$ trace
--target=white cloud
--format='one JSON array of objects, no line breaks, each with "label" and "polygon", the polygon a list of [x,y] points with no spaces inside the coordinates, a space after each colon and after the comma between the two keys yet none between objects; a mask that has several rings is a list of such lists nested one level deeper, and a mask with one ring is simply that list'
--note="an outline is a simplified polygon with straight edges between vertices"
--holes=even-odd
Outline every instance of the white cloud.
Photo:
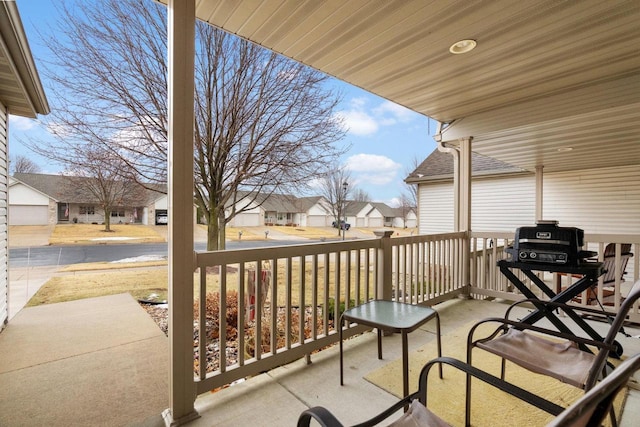
[{"label": "white cloud", "polygon": [[347,132],[357,135],[362,136],[370,135],[376,133],[382,126],[391,126],[400,123],[406,123],[412,121],[414,117],[414,113],[410,110],[406,108],[388,101],[383,102],[377,106],[371,109],[367,109],[367,99],[362,96],[357,98],[352,98],[349,102],[349,109],[340,111],[336,114],[337,118],[342,122]]},{"label": "white cloud", "polygon": [[18,130],[23,131],[29,130],[38,124],[37,120],[24,117],[20,116],[9,115],[9,126]]},{"label": "white cloud", "polygon": [[347,111],[341,111],[336,114],[339,120],[340,120],[347,131],[356,135],[364,136],[374,134],[378,129],[378,125],[373,117],[369,116],[366,112],[355,110],[349,110]]},{"label": "white cloud", "polygon": [[358,154],[348,158],[345,164],[346,168],[354,174],[354,177],[357,181],[374,185],[385,185],[391,182],[395,179],[398,172],[402,169],[402,165],[385,156],[370,154]]},{"label": "white cloud", "polygon": [[374,113],[382,119],[390,124],[403,123],[409,122],[413,120],[414,114],[412,111],[400,105],[393,103],[389,101],[385,101],[374,109]]},{"label": "white cloud", "polygon": [[60,137],[65,137],[70,135],[71,133],[67,126],[65,125],[54,122],[47,122],[46,127],[47,131],[51,134]]},{"label": "white cloud", "polygon": [[394,197],[390,199],[387,204],[392,207],[399,207],[402,205],[401,202],[400,198],[396,197]]}]

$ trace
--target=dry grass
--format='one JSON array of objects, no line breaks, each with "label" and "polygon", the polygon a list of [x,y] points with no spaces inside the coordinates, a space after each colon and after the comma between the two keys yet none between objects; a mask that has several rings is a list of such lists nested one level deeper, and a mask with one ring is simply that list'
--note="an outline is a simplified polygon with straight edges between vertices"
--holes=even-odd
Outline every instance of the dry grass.
[{"label": "dry grass", "polygon": [[104,225],[92,224],[58,224],[55,228],[48,242],[52,245],[69,244],[102,244],[110,242],[113,243],[134,243],[165,242],[164,238],[151,228],[140,224],[111,224],[111,232],[104,232]]},{"label": "dry grass", "polygon": [[331,238],[335,238],[339,237],[337,228],[334,232],[334,230],[325,228],[307,227],[276,226],[273,229],[284,234],[292,235],[304,238],[314,239]]},{"label": "dry grass", "polygon": [[[168,277],[167,269],[162,267],[150,268],[126,268],[122,265],[118,265],[118,271],[92,271],[84,269],[83,265],[65,267],[66,272],[74,271],[78,274],[66,274],[54,277],[44,284],[29,302],[28,306],[62,302],[129,292],[135,299],[143,299],[155,292],[161,301],[167,299]],[[301,301],[301,282],[300,263],[296,260],[291,262],[291,299],[287,301],[286,287],[288,282],[286,269],[281,261],[278,265],[276,283],[277,283],[276,298],[278,306],[292,305],[299,306]],[[318,267],[317,302],[321,304],[328,292],[327,298],[336,298],[334,263],[329,263],[329,281],[324,283],[325,266],[320,263]],[[313,296],[311,263],[307,262],[305,266],[304,293],[304,305],[311,304]],[[239,278],[235,266],[228,266],[226,291],[239,291]],[[206,292],[220,292],[220,275],[215,270],[207,273]],[[355,272],[351,272],[350,300],[356,298]],[[195,296],[199,296],[199,274],[195,272],[193,283]],[[340,281],[342,287],[340,299],[345,300],[344,273],[342,271]],[[361,272],[361,284],[360,299],[364,297],[364,281],[365,273]],[[271,282],[266,301],[271,302],[273,282]],[[370,289],[373,289],[373,272],[369,271]],[[130,263],[129,267],[145,267],[140,263]],[[95,267],[103,263],[94,263]],[[249,280],[245,278],[245,287]]]},{"label": "dry grass", "polygon": [[158,294],[160,300],[167,299],[167,271],[164,267],[159,269],[133,270],[126,270],[103,272],[84,273],[72,275],[57,276],[52,278],[46,283],[41,288],[28,303],[27,306],[55,303],[122,293],[129,293],[136,299],[148,297],[152,293]]},{"label": "dry grass", "polygon": [[126,263],[102,262],[75,264],[64,266],[57,271],[62,272],[80,272],[104,270],[116,270],[132,268],[144,268],[162,266],[167,266],[167,260],[155,260],[153,261],[130,262]]}]

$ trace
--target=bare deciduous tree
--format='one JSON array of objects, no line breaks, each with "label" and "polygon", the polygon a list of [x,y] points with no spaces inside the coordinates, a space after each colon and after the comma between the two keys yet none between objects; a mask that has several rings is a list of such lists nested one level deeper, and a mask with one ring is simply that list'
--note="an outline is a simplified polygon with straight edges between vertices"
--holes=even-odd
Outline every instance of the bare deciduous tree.
[{"label": "bare deciduous tree", "polygon": [[[401,200],[401,204],[407,203],[411,206],[417,209],[418,203],[418,188],[417,184],[411,184],[405,182],[405,191],[402,192],[400,200]],[[418,158],[414,156],[411,161],[410,165],[405,169],[405,176],[408,176],[412,173],[417,169],[421,162]]]},{"label": "bare deciduous tree", "polygon": [[368,202],[372,201],[372,199],[370,195],[364,190],[360,188],[355,188],[352,192],[352,199],[357,202]]},{"label": "bare deciduous tree", "polygon": [[107,232],[111,232],[111,214],[115,209],[130,206],[139,206],[147,201],[144,188],[135,182],[128,174],[128,166],[110,152],[102,150],[95,150],[90,152],[76,153],[76,161],[70,163],[66,173],[70,176],[69,184],[71,188],[67,189],[67,193],[76,195],[76,200],[85,200],[97,204],[104,213],[104,225]]},{"label": "bare deciduous tree", "polygon": [[398,203],[401,215],[403,220],[403,224],[404,228],[407,228],[407,222],[408,216],[410,212],[415,210],[416,206],[412,203],[414,203],[406,193],[402,193],[400,197]]},{"label": "bare deciduous tree", "polygon": [[12,159],[10,161],[10,174],[21,173],[39,173],[41,170],[40,166],[31,159],[23,155],[17,155]]},{"label": "bare deciduous tree", "polygon": [[[330,170],[322,176],[320,183],[320,191],[322,196],[328,201],[332,216],[334,217],[337,224],[344,218],[348,204],[349,195],[354,191],[353,187],[350,188],[349,184],[351,177],[348,171],[343,168]],[[340,233],[340,227],[338,227],[338,236]]]},{"label": "bare deciduous tree", "polygon": [[[333,144],[344,136],[344,130],[333,114],[339,100],[338,96],[325,88],[326,76],[198,21],[196,33],[195,83],[196,89],[194,159],[195,177],[194,200],[203,214],[209,229],[208,250],[224,248],[225,224],[248,207],[258,194],[285,193],[305,186],[328,163],[335,161],[340,152]],[[130,175],[143,184],[166,182],[167,126],[167,83],[166,8],[151,1],[127,0],[110,0],[97,3],[91,7],[64,8],[55,36],[45,38],[54,59],[45,73],[54,83],[52,113],[49,117],[50,127],[60,137],[54,146],[31,144],[40,154],[52,156],[63,162],[58,148],[61,142],[92,147],[98,146],[116,156],[131,170]]]}]

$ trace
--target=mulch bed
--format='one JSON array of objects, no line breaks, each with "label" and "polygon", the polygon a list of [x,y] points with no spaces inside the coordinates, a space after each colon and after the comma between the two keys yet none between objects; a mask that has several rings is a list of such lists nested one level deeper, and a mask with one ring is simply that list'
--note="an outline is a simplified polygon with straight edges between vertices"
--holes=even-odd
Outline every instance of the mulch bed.
[{"label": "mulch bed", "polygon": [[[208,337],[206,350],[207,358],[207,372],[212,372],[219,369],[220,353],[217,322],[208,316],[207,325]],[[148,313],[162,331],[168,336],[168,308],[166,304],[152,304],[140,303],[141,307]],[[227,366],[237,363],[239,351],[236,327],[228,326],[227,330],[226,353],[226,362]],[[262,331],[263,342],[262,349],[263,353],[269,352],[270,334],[270,308],[266,306],[264,312]],[[255,332],[255,321],[247,323],[245,330],[245,359],[251,358],[254,351],[252,343]],[[286,311],[284,307],[278,307],[278,326],[277,347],[282,348],[285,344],[286,338],[283,332],[284,328]],[[293,343],[298,341],[299,308],[292,308],[291,313],[292,333],[290,339]],[[199,364],[198,356],[199,336],[198,322],[194,319],[194,335],[193,339],[194,357],[194,372],[197,373]],[[305,310],[305,338],[311,337],[311,324],[312,308],[308,306]],[[318,322],[317,327],[318,335],[322,333],[321,309],[318,307]],[[331,330],[333,322],[329,321],[329,327]]]}]

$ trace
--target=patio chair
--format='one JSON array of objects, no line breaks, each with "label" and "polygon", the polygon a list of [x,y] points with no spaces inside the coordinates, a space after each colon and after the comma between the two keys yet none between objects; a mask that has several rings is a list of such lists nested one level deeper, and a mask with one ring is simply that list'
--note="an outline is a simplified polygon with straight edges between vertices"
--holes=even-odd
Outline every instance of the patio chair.
[{"label": "patio chair", "polygon": [[[603,287],[603,299],[602,304],[607,305],[614,305],[612,299],[615,294],[615,288],[616,276],[615,261],[616,263],[615,253],[616,243],[610,243],[606,245],[603,255],[603,267],[604,273],[602,277]],[[631,251],[632,244],[628,243],[621,244],[620,271],[620,283],[625,281],[626,268],[629,260],[634,255]],[[592,288],[587,291],[587,304],[592,304],[599,303],[596,290]],[[557,273],[557,281],[556,288],[560,290],[560,277],[566,275],[562,273]],[[581,297],[579,296],[574,299],[577,302],[581,302]]]},{"label": "patio chair", "polygon": [[[588,391],[594,387],[599,379],[606,375],[606,369],[611,367],[607,362],[610,355],[618,357],[622,355],[622,348],[615,338],[622,328],[628,312],[634,303],[640,296],[640,280],[634,284],[612,323],[605,338],[600,341],[531,325],[508,319],[512,308],[527,300],[516,302],[509,307],[504,318],[489,318],[476,323],[469,332],[467,342],[467,363],[472,365],[472,350],[477,347],[502,358],[501,379],[505,380],[505,365],[507,360],[533,372],[555,378],[563,382]],[[603,314],[602,311],[581,307],[572,306],[569,308],[564,304],[535,300],[535,306],[544,310],[566,309],[594,314]],[[498,327],[490,334],[481,338],[473,337],[479,326],[488,323],[499,323]],[[470,407],[471,378],[467,375],[466,392],[467,413]],[[591,346],[585,352],[578,347]],[[612,413],[612,422],[616,425]],[[593,347],[596,353],[590,352]]]},{"label": "patio chair", "polygon": [[[446,364],[454,367],[511,395],[557,416],[547,427],[564,427],[599,426],[610,410],[614,399],[618,393],[627,383],[629,379],[640,367],[640,353],[623,362],[614,372],[566,409],[558,406],[496,377],[458,360],[446,357],[437,358],[431,361],[424,366],[420,374],[418,391],[406,397],[376,416],[355,427],[366,427],[378,425],[410,403],[410,409],[390,425],[395,427],[408,426],[431,426],[440,427],[450,425],[427,408],[427,380],[429,372],[432,366]],[[326,408],[318,406],[303,411],[298,420],[297,427],[308,427],[313,419],[322,427],[343,427],[342,423]]]}]

